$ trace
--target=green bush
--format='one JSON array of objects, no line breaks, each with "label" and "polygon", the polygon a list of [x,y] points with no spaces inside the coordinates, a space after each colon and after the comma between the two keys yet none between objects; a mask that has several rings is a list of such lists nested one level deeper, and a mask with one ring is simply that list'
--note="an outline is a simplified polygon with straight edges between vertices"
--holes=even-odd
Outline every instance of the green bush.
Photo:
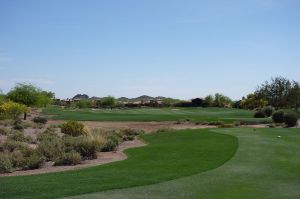
[{"label": "green bush", "polygon": [[274,124],[269,124],[268,127],[271,128],[276,128],[276,125]]},{"label": "green bush", "polygon": [[10,140],[6,140],[6,141],[0,144],[0,152],[12,152],[17,149],[20,149],[26,147],[25,143],[20,142],[18,141]]},{"label": "green bush", "polygon": [[91,141],[87,139],[78,139],[74,148],[83,158],[84,159],[93,159],[97,158],[97,148],[95,144]]},{"label": "green bush", "polygon": [[116,134],[111,134],[113,135],[109,135],[107,138],[106,142],[103,146],[101,150],[103,152],[113,151],[116,150],[116,149],[120,142],[120,137]]},{"label": "green bush", "polygon": [[46,139],[43,139],[43,140],[39,142],[37,149],[41,155],[45,156],[46,160],[51,161],[55,160],[57,157],[61,157],[65,150],[65,147],[63,142],[61,138],[56,137],[52,136],[50,136]]},{"label": "green bush", "polygon": [[81,155],[77,152],[72,151],[70,152],[64,153],[63,155],[55,160],[55,164],[56,166],[63,165],[76,165],[81,163],[81,159],[82,159]]},{"label": "green bush", "polygon": [[293,127],[297,125],[298,115],[295,113],[288,113],[284,114],[284,123],[289,127]]},{"label": "green bush", "polygon": [[208,122],[207,125],[214,125],[212,126],[216,125],[217,126],[222,125],[225,123],[222,121],[210,121],[212,122]]},{"label": "green bush", "polygon": [[16,130],[23,131],[24,129],[23,125],[19,123],[13,125],[13,129]]},{"label": "green bush", "polygon": [[162,133],[171,131],[174,129],[168,128],[161,128],[153,132],[156,133]]},{"label": "green bush", "polygon": [[254,113],[254,117],[257,118],[265,118],[266,116],[264,112],[262,111],[258,111]]},{"label": "green bush", "polygon": [[86,135],[86,133],[84,129],[84,125],[83,124],[76,121],[69,121],[61,125],[61,132],[65,134],[73,136],[77,136]]},{"label": "green bush", "polygon": [[32,140],[33,139],[29,136],[25,136],[23,132],[17,131],[13,131],[8,137],[9,140],[12,140],[22,142],[31,142]]},{"label": "green bush", "polygon": [[276,123],[283,123],[284,121],[284,112],[282,111],[275,111],[277,112],[273,113],[272,118],[273,122]]},{"label": "green bush", "polygon": [[47,122],[47,118],[39,116],[33,118],[33,122],[36,123],[46,124]]},{"label": "green bush", "polygon": [[122,136],[123,141],[134,140],[135,137],[145,132],[143,130],[129,129],[123,129],[125,130],[121,130],[120,132],[121,138]]},{"label": "green bush", "polygon": [[34,151],[31,155],[24,158],[23,167],[21,167],[25,170],[33,169],[37,169],[39,168],[43,165],[44,161],[44,157],[36,151]]},{"label": "green bush", "polygon": [[254,125],[263,124],[267,124],[272,123],[270,121],[266,120],[256,121],[258,120],[242,120],[237,122],[241,125]]},{"label": "green bush", "polygon": [[263,108],[262,111],[265,115],[266,117],[270,117],[273,113],[274,112],[274,108],[271,106],[267,106]]},{"label": "green bush", "polygon": [[75,151],[79,153],[82,157],[84,159],[95,159],[97,156],[97,145],[90,139],[86,136],[70,137],[72,136],[64,136],[63,139],[64,145],[66,149],[64,150],[67,152]]},{"label": "green bush", "polygon": [[241,125],[241,122],[240,121],[236,121],[232,124],[236,127],[237,127]]},{"label": "green bush", "polygon": [[37,136],[37,140],[41,142],[45,140],[50,140],[51,142],[51,140],[56,138],[60,138],[58,135],[58,134],[51,130],[47,129],[47,130],[43,132],[38,134]]},{"label": "green bush", "polygon": [[9,173],[13,171],[13,165],[8,155],[4,153],[0,153],[0,173]]},{"label": "green bush", "polygon": [[13,167],[23,167],[24,161],[25,160],[24,157],[23,153],[21,151],[17,150],[16,150],[11,153],[10,154],[10,159],[13,165]]},{"label": "green bush", "polygon": [[40,129],[44,128],[45,125],[41,123],[35,123],[31,126],[35,129]]},{"label": "green bush", "polygon": [[224,125],[219,125],[218,128],[233,128],[236,126],[233,124],[222,124]]},{"label": "green bush", "polygon": [[9,134],[9,130],[7,128],[1,127],[0,130],[0,135],[8,135]]},{"label": "green bush", "polygon": [[37,151],[37,150],[31,148],[27,145],[23,144],[22,145],[15,141],[14,142],[16,143],[14,149],[10,151],[6,150],[6,152],[1,154],[6,154],[6,156],[9,160],[12,166],[11,167],[11,168],[20,167],[24,169],[34,169],[38,168],[42,165],[44,161],[44,157],[40,154]]}]

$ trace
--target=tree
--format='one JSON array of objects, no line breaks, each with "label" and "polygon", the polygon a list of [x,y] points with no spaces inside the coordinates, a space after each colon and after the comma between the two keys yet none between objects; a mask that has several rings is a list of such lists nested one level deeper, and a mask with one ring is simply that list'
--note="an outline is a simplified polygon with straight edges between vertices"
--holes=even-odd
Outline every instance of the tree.
[{"label": "tree", "polygon": [[194,98],[196,99],[192,99],[192,105],[197,107],[202,106],[203,106],[203,99],[199,98]]},{"label": "tree", "polygon": [[294,107],[297,112],[299,105],[300,107],[300,86],[298,82],[293,81],[292,84],[292,86],[288,96],[288,102],[291,107]]},{"label": "tree", "polygon": [[116,103],[116,99],[115,98],[111,96],[107,96],[107,97],[102,98],[101,103],[102,106],[107,107],[113,107]]},{"label": "tree", "polygon": [[211,95],[209,95],[205,97],[204,100],[204,106],[207,107],[213,106],[214,101],[214,97]]},{"label": "tree", "polygon": [[228,97],[224,95],[217,93],[215,95],[214,101],[214,105],[218,107],[231,107],[232,103],[232,100]]},{"label": "tree", "polygon": [[92,106],[92,101],[90,100],[78,100],[80,101],[76,102],[76,106],[79,108],[91,108]]},{"label": "tree", "polygon": [[262,108],[268,104],[269,103],[265,100],[261,99],[255,94],[251,93],[252,94],[248,94],[246,98],[242,97],[244,98],[241,100],[240,106],[245,109],[251,109]]},{"label": "tree", "polygon": [[[1,92],[0,93],[0,105],[5,102],[5,100],[6,96]],[[0,91],[1,91],[1,90],[0,89]]]},{"label": "tree", "polygon": [[19,116],[23,113],[27,111],[27,107],[25,105],[10,101],[8,102],[6,102],[0,106],[1,111],[2,110],[6,117],[16,120],[18,120]]},{"label": "tree", "polygon": [[167,98],[163,98],[162,101],[162,105],[165,106],[171,106],[181,101],[179,99]]},{"label": "tree", "polygon": [[37,101],[35,105],[39,107],[47,107],[45,106],[53,102],[54,94],[51,92],[42,91],[40,92],[39,92],[37,97]]},{"label": "tree", "polygon": [[[44,106],[49,103],[51,102],[51,98],[54,97],[54,93],[50,92],[43,91],[40,89],[30,84],[23,84],[19,83],[7,94],[7,98],[12,101],[26,105],[27,107],[34,106]],[[24,120],[26,120],[27,113],[25,111],[24,114]]]},{"label": "tree", "polygon": [[258,96],[258,98],[268,101],[268,104],[274,106],[275,108],[279,108],[286,107],[288,98],[290,92],[292,87],[292,83],[287,78],[279,77],[274,77],[276,78],[271,78],[271,82],[266,81],[265,83],[258,87],[254,94]]}]

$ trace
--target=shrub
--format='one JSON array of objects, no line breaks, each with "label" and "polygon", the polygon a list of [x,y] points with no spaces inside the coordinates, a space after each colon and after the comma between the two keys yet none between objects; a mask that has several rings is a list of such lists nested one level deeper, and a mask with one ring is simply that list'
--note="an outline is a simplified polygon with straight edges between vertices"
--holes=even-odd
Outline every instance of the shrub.
[{"label": "shrub", "polygon": [[219,126],[220,125],[224,125],[224,122],[222,121],[211,121],[213,122],[208,122],[207,125],[214,125]]},{"label": "shrub", "polygon": [[77,152],[72,151],[70,152],[64,153],[62,156],[55,160],[55,164],[56,166],[63,165],[76,165],[81,163],[81,159],[82,159],[81,155]]},{"label": "shrub", "polygon": [[80,136],[76,137],[68,136],[64,136],[63,138],[63,142],[66,149],[64,150],[67,152],[75,151],[79,153],[82,157],[84,159],[95,159],[97,156],[97,145],[90,139],[86,136]]},{"label": "shrub", "polygon": [[47,118],[39,116],[33,118],[33,122],[36,123],[46,124],[47,122]]},{"label": "shrub", "polygon": [[271,123],[271,121],[265,120],[257,121],[259,120],[240,120],[242,121],[238,121],[240,125],[254,125],[263,124],[267,124]]},{"label": "shrub", "polygon": [[173,130],[174,129],[168,128],[161,128],[159,129],[153,132],[157,133],[160,133],[169,132]]},{"label": "shrub", "polygon": [[77,138],[76,143],[74,147],[74,150],[79,153],[85,159],[93,159],[97,158],[97,149],[95,144],[91,141],[86,138],[81,138],[83,139],[78,139]]},{"label": "shrub", "polygon": [[26,145],[24,143],[12,140],[6,140],[5,142],[0,144],[0,152],[13,152],[14,150],[24,148]]},{"label": "shrub", "polygon": [[268,127],[271,128],[276,128],[276,125],[274,124],[269,124]]},{"label": "shrub", "polygon": [[7,128],[5,128],[1,127],[0,130],[0,135],[8,135],[9,131]]},{"label": "shrub", "polygon": [[24,156],[21,151],[17,150],[16,150],[11,153],[10,154],[10,159],[13,165],[13,167],[22,167],[24,163]]},{"label": "shrub", "polygon": [[174,123],[177,124],[183,124],[187,121],[183,119],[179,119],[179,120]]},{"label": "shrub", "polygon": [[271,106],[267,106],[263,108],[262,111],[265,115],[266,117],[270,117],[273,113],[274,112],[274,108]]},{"label": "shrub", "polygon": [[112,151],[116,150],[117,146],[118,146],[120,141],[120,137],[118,135],[114,134],[110,135],[107,137],[107,141],[106,142],[102,148],[101,151],[104,152]]},{"label": "shrub", "polygon": [[39,133],[37,136],[37,140],[41,142],[45,140],[51,140],[57,138],[61,138],[53,131],[48,129],[42,133]]},{"label": "shrub", "polygon": [[236,126],[232,124],[222,124],[224,125],[219,125],[218,128],[233,128]]},{"label": "shrub", "polygon": [[145,132],[142,131],[144,130],[128,129],[125,129],[123,130],[120,131],[121,138],[122,136],[123,141],[134,140],[135,137]]},{"label": "shrub", "polygon": [[44,162],[44,157],[36,151],[34,151],[31,155],[24,158],[23,167],[21,167],[25,170],[32,169],[37,169],[41,167],[41,166]]},{"label": "shrub", "polygon": [[276,112],[272,115],[272,119],[274,123],[283,123],[284,121],[284,112],[282,111],[278,111]]},{"label": "shrub", "polygon": [[46,157],[46,160],[51,161],[55,160],[57,157],[61,157],[65,150],[65,147],[61,138],[52,136],[50,136],[45,139],[45,138],[38,144],[38,148],[36,149],[40,152],[39,153]]},{"label": "shrub", "polygon": [[236,127],[237,127],[241,125],[241,122],[240,121],[236,121],[232,124]]},{"label": "shrub", "polygon": [[8,137],[9,140],[12,140],[22,142],[31,142],[32,140],[33,139],[29,136],[25,136],[23,132],[17,131],[13,131]]},{"label": "shrub", "polygon": [[298,115],[295,113],[287,113],[285,114],[284,115],[284,122],[288,127],[292,127],[296,126],[298,118]]},{"label": "shrub", "polygon": [[23,131],[24,129],[23,125],[19,123],[18,124],[14,124],[13,127],[14,131],[15,130]]},{"label": "shrub", "polygon": [[265,118],[266,116],[264,112],[262,111],[258,111],[254,113],[254,117],[257,118]]},{"label": "shrub", "polygon": [[28,122],[23,122],[21,123],[24,129],[31,127],[32,127],[32,124]]},{"label": "shrub", "polygon": [[44,126],[44,124],[40,123],[35,123],[31,126],[35,129],[42,129]]},{"label": "shrub", "polygon": [[8,155],[3,153],[0,153],[0,173],[9,173],[13,171],[13,165]]},{"label": "shrub", "polygon": [[106,144],[106,137],[107,137],[109,132],[106,132],[100,129],[91,129],[93,130],[89,130],[88,133],[87,138],[92,141],[95,145],[97,149],[97,151],[101,151],[101,150],[103,146],[105,142]]},{"label": "shrub", "polygon": [[84,130],[84,126],[83,124],[76,121],[69,121],[61,125],[61,132],[68,135],[75,136],[86,135],[86,131]]}]

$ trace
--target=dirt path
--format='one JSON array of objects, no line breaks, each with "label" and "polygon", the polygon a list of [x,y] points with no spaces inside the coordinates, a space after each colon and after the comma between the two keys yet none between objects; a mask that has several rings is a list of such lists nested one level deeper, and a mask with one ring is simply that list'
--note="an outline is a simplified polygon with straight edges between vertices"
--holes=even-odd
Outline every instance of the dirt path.
[{"label": "dirt path", "polygon": [[105,164],[113,162],[127,159],[127,155],[123,152],[125,149],[139,147],[147,145],[141,141],[136,139],[137,140],[130,141],[126,141],[120,144],[116,152],[101,152],[97,153],[97,159],[83,161],[81,164],[72,166],[52,166],[53,163],[49,162],[45,164],[45,166],[39,169],[31,170],[26,170],[16,171],[12,173],[10,173],[0,174],[0,177],[7,176],[21,176],[39,174],[57,172],[72,170],[89,167],[99,165]]},{"label": "dirt path", "polygon": [[[177,130],[184,129],[191,129],[212,128],[216,128],[216,126],[206,125],[197,125],[193,123],[188,123],[188,122],[180,124],[175,124],[175,122],[173,121],[153,122],[112,122],[92,121],[83,121],[82,123],[86,126],[90,128],[100,128],[106,130],[112,130],[129,129],[127,128],[134,129],[138,129],[143,130],[147,133],[161,129],[173,129]],[[48,120],[48,125],[55,124],[60,124],[64,122],[65,121],[54,120],[50,120],[49,122]]]}]

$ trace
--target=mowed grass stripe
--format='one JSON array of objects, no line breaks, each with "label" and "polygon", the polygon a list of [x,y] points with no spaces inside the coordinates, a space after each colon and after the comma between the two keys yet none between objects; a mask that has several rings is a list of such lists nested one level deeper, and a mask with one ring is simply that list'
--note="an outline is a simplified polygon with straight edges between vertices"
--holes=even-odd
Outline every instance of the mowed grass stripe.
[{"label": "mowed grass stripe", "polygon": [[262,120],[260,119],[253,118],[253,111],[225,108],[177,108],[174,110],[176,108],[140,108],[119,110],[115,109],[111,110],[95,110],[79,109],[75,110],[71,109],[62,109],[55,107],[49,107],[44,109],[43,108],[43,113],[53,116],[52,119],[69,120],[94,121],[175,121],[180,120],[189,119],[193,121],[215,121],[220,120],[228,123],[240,120]]},{"label": "mowed grass stripe", "polygon": [[[288,129],[219,129],[211,130],[216,132],[231,135],[238,137],[239,143],[239,147],[236,153],[232,159],[216,169],[201,173],[191,176],[157,184],[103,192],[78,196],[74,197],[70,197],[67,199],[124,199],[151,199],[156,198],[163,199],[165,198],[178,199],[186,198],[191,199],[249,199],[257,198],[268,199],[293,199],[300,198],[300,129]],[[276,137],[281,135],[281,138]]]},{"label": "mowed grass stripe", "polygon": [[210,132],[204,128],[203,130],[186,130],[144,135],[142,137],[148,145],[144,147],[125,150],[128,156],[127,160],[80,170],[31,176],[7,177],[0,178],[0,182],[1,188],[0,192],[1,198],[29,198],[33,199],[38,198],[54,198],[113,189],[152,184],[198,173],[213,169],[223,164],[233,156],[238,146],[237,138],[233,136]]}]

